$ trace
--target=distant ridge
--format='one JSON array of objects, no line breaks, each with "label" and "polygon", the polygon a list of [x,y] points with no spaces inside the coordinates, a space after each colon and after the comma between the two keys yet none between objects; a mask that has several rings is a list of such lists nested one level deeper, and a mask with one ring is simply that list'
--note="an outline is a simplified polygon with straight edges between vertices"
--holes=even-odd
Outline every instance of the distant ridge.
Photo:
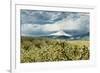
[{"label": "distant ridge", "polygon": [[89,32],[87,33],[75,35],[69,34],[67,32],[63,31],[59,31],[52,33],[48,35],[36,36],[28,35],[30,36],[21,36],[24,37],[36,38],[40,38],[38,39],[43,38],[56,39],[63,39],[76,40],[89,40]]}]

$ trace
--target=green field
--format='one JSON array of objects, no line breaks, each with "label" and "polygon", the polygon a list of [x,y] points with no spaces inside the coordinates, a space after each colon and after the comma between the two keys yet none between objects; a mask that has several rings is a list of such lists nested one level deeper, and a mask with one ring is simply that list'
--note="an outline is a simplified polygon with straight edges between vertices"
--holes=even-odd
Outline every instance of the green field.
[{"label": "green field", "polygon": [[68,61],[83,60],[89,60],[90,55],[89,52],[90,48],[89,50],[89,41],[83,40],[74,40],[54,39],[43,38],[27,37],[21,37],[21,49],[20,53],[21,53],[20,57],[21,63],[26,63],[41,62],[56,61]]}]

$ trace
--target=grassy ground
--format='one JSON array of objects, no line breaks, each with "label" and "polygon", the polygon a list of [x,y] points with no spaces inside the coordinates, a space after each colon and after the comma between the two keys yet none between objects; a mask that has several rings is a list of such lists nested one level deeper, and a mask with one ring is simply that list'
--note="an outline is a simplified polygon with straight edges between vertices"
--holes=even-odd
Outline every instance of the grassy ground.
[{"label": "grassy ground", "polygon": [[81,60],[89,60],[89,41],[79,40],[74,40],[72,41],[68,40],[68,41],[66,40],[54,39],[34,38],[29,38],[21,37],[21,63],[26,63],[39,62],[58,61],[66,61]]}]

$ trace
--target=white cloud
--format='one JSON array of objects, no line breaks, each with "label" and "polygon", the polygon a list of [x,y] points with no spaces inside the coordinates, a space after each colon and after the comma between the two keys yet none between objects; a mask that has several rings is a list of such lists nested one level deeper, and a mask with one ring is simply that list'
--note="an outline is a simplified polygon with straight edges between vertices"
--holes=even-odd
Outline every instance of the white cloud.
[{"label": "white cloud", "polygon": [[45,24],[47,25],[43,25],[42,28],[43,31],[47,31],[50,32],[55,31],[59,31],[60,29],[59,25],[57,24]]},{"label": "white cloud", "polygon": [[79,29],[79,24],[71,20],[68,20],[64,19],[64,20],[57,22],[53,24],[47,24],[43,25],[42,29],[43,27],[43,31],[53,31],[66,30],[75,30]]},{"label": "white cloud", "polygon": [[48,12],[48,15],[50,19],[49,21],[52,21],[58,18],[61,18],[59,17],[63,14],[61,12],[57,12],[53,13]]},{"label": "white cloud", "polygon": [[41,29],[41,26],[36,24],[23,24],[21,27],[22,34],[23,33],[27,33],[32,32],[36,32],[36,31]]},{"label": "white cloud", "polygon": [[79,28],[79,22],[74,21],[72,20],[68,20],[64,19],[62,22],[61,24],[60,22],[60,26],[62,30],[78,30]]}]

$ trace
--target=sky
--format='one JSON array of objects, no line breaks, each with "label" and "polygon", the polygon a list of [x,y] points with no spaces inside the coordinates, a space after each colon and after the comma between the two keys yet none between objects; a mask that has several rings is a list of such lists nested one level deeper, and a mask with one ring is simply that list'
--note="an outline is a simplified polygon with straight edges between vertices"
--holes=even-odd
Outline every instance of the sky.
[{"label": "sky", "polygon": [[[85,12],[69,12],[65,11],[67,12],[57,11],[51,11],[35,10],[29,10],[21,9],[20,11],[20,15],[21,31],[21,35],[24,36],[45,36],[50,34],[53,33],[60,31],[64,31],[65,32],[73,35],[77,34],[81,34],[88,33],[89,31],[89,20],[90,18],[89,13]],[[73,34],[72,32],[77,32]]]}]

